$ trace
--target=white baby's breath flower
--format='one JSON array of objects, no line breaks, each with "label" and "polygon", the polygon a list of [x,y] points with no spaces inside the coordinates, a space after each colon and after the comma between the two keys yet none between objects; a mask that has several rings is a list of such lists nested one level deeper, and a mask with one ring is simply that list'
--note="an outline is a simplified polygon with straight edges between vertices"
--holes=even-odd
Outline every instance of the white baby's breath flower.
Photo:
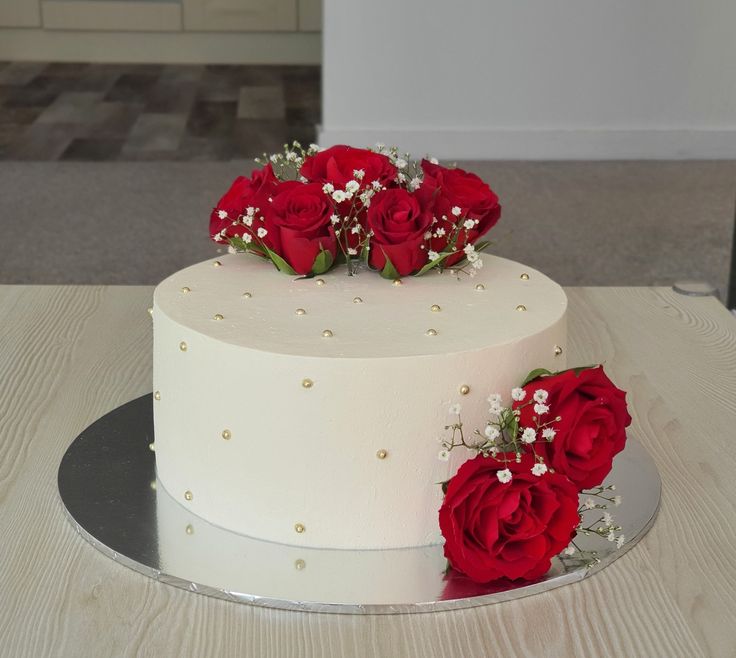
[{"label": "white baby's breath flower", "polygon": [[498,393],[493,393],[488,396],[487,401],[491,404],[496,404],[501,405],[502,403],[502,396]]},{"label": "white baby's breath flower", "polygon": [[460,207],[456,206],[453,206],[451,210],[451,212],[453,215],[457,217],[461,215],[462,211]]},{"label": "white baby's breath flower", "polygon": [[348,255],[352,255],[353,256],[357,255],[357,249],[349,247],[347,250]]},{"label": "white baby's breath flower", "polygon": [[494,415],[499,415],[503,412],[503,408],[502,404],[496,403],[492,403],[489,407],[489,412]]},{"label": "white baby's breath flower", "polygon": [[619,549],[624,545],[625,541],[625,536],[621,533],[616,540],[616,545]]},{"label": "white baby's breath flower", "polygon": [[302,183],[307,183],[308,181],[309,180],[305,177],[300,175],[298,178],[298,180]]},{"label": "white baby's breath flower", "polygon": [[521,438],[522,442],[529,444],[533,443],[536,439],[536,432],[533,428],[529,427],[523,430]]},{"label": "white baby's breath flower", "polygon": [[252,237],[249,233],[245,233],[242,237],[242,239],[245,241],[243,242],[249,243],[252,241]]},{"label": "white baby's breath flower", "polygon": [[345,188],[348,193],[354,193],[358,191],[360,187],[359,182],[355,180],[351,180],[346,183],[346,184]]},{"label": "white baby's breath flower", "polygon": [[237,250],[231,245],[229,245],[228,248],[228,252],[229,254],[233,254],[237,253]]},{"label": "white baby's breath flower", "polygon": [[538,403],[534,405],[534,410],[538,415],[542,415],[546,414],[549,410],[549,406],[543,404]]},{"label": "white baby's breath flower", "polygon": [[359,233],[361,229],[360,225],[356,224],[351,229],[351,233],[353,234],[357,234]]},{"label": "white baby's breath flower", "polygon": [[321,150],[319,146],[318,145],[314,143],[310,143],[309,148],[308,146],[308,151],[313,152],[317,152]]},{"label": "white baby's breath flower", "polygon": [[543,389],[537,389],[534,394],[534,401],[538,403],[546,403],[548,396],[548,392]]},{"label": "white baby's breath flower", "polygon": [[246,215],[243,219],[244,224],[249,227],[253,225],[254,217],[252,216]]},{"label": "white baby's breath flower", "polygon": [[512,473],[507,467],[506,469],[500,470],[496,472],[497,479],[503,484],[509,483],[512,479]]},{"label": "white baby's breath flower", "polygon": [[377,191],[381,190],[382,186],[379,180],[375,180],[371,183],[371,187],[376,191]]},{"label": "white baby's breath flower", "polygon": [[429,240],[432,237],[431,232],[425,232],[423,236],[424,241],[425,240]]},{"label": "white baby's breath flower", "polygon": [[409,187],[411,191],[414,191],[420,187],[422,183],[421,179],[417,177],[413,177],[409,182]]},{"label": "white baby's breath flower", "polygon": [[268,234],[268,230],[263,227],[259,227],[257,231],[257,234],[259,238],[263,238]]},{"label": "white baby's breath flower", "polygon": [[334,201],[338,203],[340,203],[344,201],[348,198],[348,196],[345,191],[339,190],[334,190],[331,195]]},{"label": "white baby's breath flower", "polygon": [[481,269],[483,266],[483,262],[476,254],[476,258],[473,260],[471,262],[472,267],[477,270]]},{"label": "white baby's breath flower", "polygon": [[362,180],[363,179],[365,175],[365,171],[362,169],[355,169],[357,170],[353,170],[353,174],[354,178],[358,180]]},{"label": "white baby's breath flower", "polygon": [[545,463],[536,463],[531,470],[532,474],[536,476],[540,476],[546,473],[548,469]]},{"label": "white baby's breath flower", "polygon": [[583,505],[583,509],[589,510],[593,509],[597,506],[595,502],[592,498],[588,498],[584,501]]},{"label": "white baby's breath flower", "polygon": [[297,158],[297,153],[292,151],[288,151],[285,156],[287,161],[294,162]]},{"label": "white baby's breath flower", "polygon": [[222,220],[226,219],[228,216],[228,215],[227,211],[223,210],[219,210],[217,214],[218,214],[218,218]]},{"label": "white baby's breath flower", "polygon": [[612,501],[615,507],[620,505],[622,501],[622,497],[619,495],[613,497]]},{"label": "white baby's breath flower", "polygon": [[403,169],[407,167],[408,163],[407,161],[401,158],[397,158],[399,159],[396,159],[395,164],[398,169]]},{"label": "white baby's breath flower", "polygon": [[450,406],[449,410],[449,414],[459,416],[461,412],[461,406],[459,403],[455,403]]},{"label": "white baby's breath flower", "polygon": [[446,462],[448,461],[450,456],[450,452],[446,449],[444,449],[439,451],[438,455],[438,459],[441,461]]},{"label": "white baby's breath flower", "polygon": [[246,216],[251,217],[253,217],[257,211],[259,209],[252,206],[248,206],[247,208],[246,206]]},{"label": "white baby's breath flower", "polygon": [[433,261],[439,258],[439,253],[433,250],[429,250],[428,253],[428,257],[430,261]]},{"label": "white baby's breath flower", "polygon": [[553,440],[556,434],[556,430],[550,427],[547,427],[542,430],[542,436],[545,440],[549,441]]},{"label": "white baby's breath flower", "polygon": [[517,387],[512,389],[511,394],[513,401],[523,401],[526,395],[526,391],[523,388]]},{"label": "white baby's breath flower", "polygon": [[374,150],[380,153],[382,151],[385,149],[385,144],[381,142],[376,142],[374,146]]},{"label": "white baby's breath flower", "polygon": [[466,219],[463,223],[463,227],[468,230],[474,228],[475,224],[474,220],[470,219]]},{"label": "white baby's breath flower", "polygon": [[406,180],[406,175],[400,172],[397,176],[396,179],[399,183],[404,183]]},{"label": "white baby's breath flower", "polygon": [[432,164],[436,165],[440,162],[436,159],[438,158],[431,157],[430,159],[429,157],[429,162]]},{"label": "white baby's breath flower", "polygon": [[446,233],[446,229],[443,227],[438,227],[436,231],[435,232],[435,236],[437,237],[441,237],[445,235]]},{"label": "white baby's breath flower", "polygon": [[609,526],[613,524],[613,518],[611,514],[607,512],[604,512],[602,518],[605,525]]},{"label": "white baby's breath flower", "polygon": [[270,158],[271,162],[275,163],[278,162],[279,158],[279,156],[278,154],[274,154],[270,156]]},{"label": "white baby's breath flower", "polygon": [[341,220],[340,216],[336,214],[332,214],[330,218],[332,224],[336,224],[340,223]]},{"label": "white baby's breath flower", "polygon": [[498,428],[492,425],[487,425],[484,430],[485,436],[491,441],[495,441],[500,436],[500,432]]},{"label": "white baby's breath flower", "polygon": [[326,194],[332,194],[333,191],[334,193],[334,186],[330,183],[325,183],[322,188],[322,191]]},{"label": "white baby's breath flower", "polygon": [[563,554],[566,556],[570,556],[574,555],[576,549],[572,546],[568,546],[568,547],[564,549]]},{"label": "white baby's breath flower", "polygon": [[606,537],[609,542],[614,542],[616,538],[615,533],[611,530]]}]

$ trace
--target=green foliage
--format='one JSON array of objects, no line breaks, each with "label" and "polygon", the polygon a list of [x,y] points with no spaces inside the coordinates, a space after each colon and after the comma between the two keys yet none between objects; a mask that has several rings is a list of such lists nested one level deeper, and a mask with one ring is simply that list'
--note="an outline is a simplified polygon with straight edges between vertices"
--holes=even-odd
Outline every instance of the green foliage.
[{"label": "green foliage", "polygon": [[383,278],[390,279],[395,279],[400,278],[400,276],[390,259],[384,252],[384,255],[386,259],[386,262],[384,267],[380,274]]},{"label": "green foliage", "polygon": [[321,274],[327,271],[332,267],[334,260],[332,253],[323,249],[321,249],[316,258],[311,269],[312,274],[316,275]]},{"label": "green foliage", "polygon": [[449,256],[453,255],[454,252],[445,252],[440,254],[438,258],[424,265],[414,276],[420,276],[424,274],[435,267],[439,265]]},{"label": "green foliage", "polygon": [[268,256],[278,270],[283,273],[291,275],[296,275],[296,273],[290,265],[280,256],[264,245],[263,247],[265,250]]}]

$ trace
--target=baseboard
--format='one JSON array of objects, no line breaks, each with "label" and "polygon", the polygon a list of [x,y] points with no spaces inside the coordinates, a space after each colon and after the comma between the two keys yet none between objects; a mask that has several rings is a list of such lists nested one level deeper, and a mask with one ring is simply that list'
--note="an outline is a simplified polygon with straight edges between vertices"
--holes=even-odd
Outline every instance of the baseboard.
[{"label": "baseboard", "polygon": [[599,160],[622,159],[736,159],[736,129],[716,130],[665,129],[617,130],[550,130],[456,129],[371,129],[327,128],[321,126],[318,133],[320,145],[343,143],[358,145],[371,145],[377,142],[394,145],[417,156],[427,153],[439,158],[452,159],[513,160]]},{"label": "baseboard", "polygon": [[152,33],[92,31],[49,31],[38,29],[0,29],[0,61],[43,61],[66,62],[195,64],[319,64],[321,60],[321,34],[312,32],[277,33],[273,32],[233,33],[189,32]]}]

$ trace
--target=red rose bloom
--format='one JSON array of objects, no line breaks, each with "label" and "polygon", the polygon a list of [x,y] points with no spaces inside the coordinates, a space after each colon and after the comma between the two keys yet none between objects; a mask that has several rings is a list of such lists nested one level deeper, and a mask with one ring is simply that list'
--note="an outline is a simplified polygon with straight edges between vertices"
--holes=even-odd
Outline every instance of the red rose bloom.
[{"label": "red rose bloom", "polygon": [[364,149],[359,149],[344,145],[338,145],[316,153],[306,159],[300,170],[301,175],[313,182],[330,183],[337,189],[344,190],[348,181],[355,179],[354,171],[361,170],[365,173],[360,181],[361,189],[371,185],[375,181],[379,181],[383,187],[393,182],[397,175],[398,171],[387,156]]},{"label": "red rose bloom", "polygon": [[501,213],[498,197],[485,182],[476,175],[459,168],[449,169],[423,160],[421,164],[424,175],[423,182],[417,193],[424,199],[432,202],[432,214],[440,220],[436,227],[444,227],[447,231],[445,236],[432,239],[431,248],[439,253],[446,248],[451,231],[448,223],[440,218],[445,215],[451,222],[456,220],[452,213],[452,207],[461,208],[461,217],[478,221],[474,228],[462,229],[456,244],[459,253],[447,258],[444,264],[449,266],[464,258],[463,247],[467,244],[473,244],[497,223]]},{"label": "red rose bloom", "polygon": [[319,183],[305,184],[295,181],[281,183],[276,189],[268,214],[274,231],[278,234],[277,242],[282,246],[279,253],[298,274],[306,274],[310,272],[319,253],[323,250],[331,253],[333,260],[336,255],[337,245],[334,231],[331,225],[330,219],[332,208]]},{"label": "red rose bloom", "polygon": [[[439,512],[439,526],[445,539],[444,552],[453,569],[465,574],[475,582],[483,583],[505,578],[512,580],[539,578],[549,570],[552,558],[570,543],[579,522],[577,487],[562,474],[549,472],[537,477],[530,472],[535,463],[533,455],[527,452],[518,464],[513,458],[506,464],[494,458],[480,455],[464,463],[449,483],[443,504]],[[512,472],[511,482],[500,483],[496,473],[507,468]]]},{"label": "red rose bloom", "polygon": [[424,241],[424,235],[431,223],[431,215],[421,205],[417,197],[402,188],[392,188],[377,193],[372,199],[367,212],[367,228],[374,233],[370,241],[370,250],[369,263],[371,267],[382,271],[388,258],[401,276],[408,275],[420,269],[427,261],[427,250],[422,248]]},{"label": "red rose bloom", "polygon": [[625,399],[625,392],[615,386],[600,367],[583,369],[578,375],[572,370],[534,380],[524,387],[527,394],[523,403],[514,402],[514,408],[521,408],[520,427],[534,427],[534,404],[523,406],[539,388],[549,393],[546,404],[550,407],[549,419],[560,416],[561,420],[551,426],[557,431],[553,441],[548,442],[540,438],[535,444],[536,451],[544,457],[546,463],[558,473],[564,474],[581,490],[601,484],[611,469],[614,456],[624,449],[626,438],[626,428],[631,422]]},{"label": "red rose bloom", "polygon": [[[229,237],[239,237],[247,232],[251,232],[246,226],[232,224],[240,215],[244,214],[247,207],[259,208],[262,213],[267,206],[269,197],[278,183],[270,164],[260,170],[256,170],[252,173],[250,178],[242,176],[236,178],[213,210],[210,216],[210,236],[215,242],[226,244]],[[224,211],[227,215],[221,219],[220,214]],[[219,237],[224,230],[225,238]]]}]

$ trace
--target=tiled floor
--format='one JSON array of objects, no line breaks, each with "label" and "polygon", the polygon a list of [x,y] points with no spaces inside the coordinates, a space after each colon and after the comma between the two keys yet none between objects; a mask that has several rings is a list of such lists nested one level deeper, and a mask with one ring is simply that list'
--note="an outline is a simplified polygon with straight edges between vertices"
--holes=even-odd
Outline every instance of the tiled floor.
[{"label": "tiled floor", "polygon": [[313,142],[320,113],[320,72],[316,66],[204,66],[118,65],[0,62],[0,160],[228,160],[252,157],[280,149],[283,143],[296,139],[304,143]]}]

